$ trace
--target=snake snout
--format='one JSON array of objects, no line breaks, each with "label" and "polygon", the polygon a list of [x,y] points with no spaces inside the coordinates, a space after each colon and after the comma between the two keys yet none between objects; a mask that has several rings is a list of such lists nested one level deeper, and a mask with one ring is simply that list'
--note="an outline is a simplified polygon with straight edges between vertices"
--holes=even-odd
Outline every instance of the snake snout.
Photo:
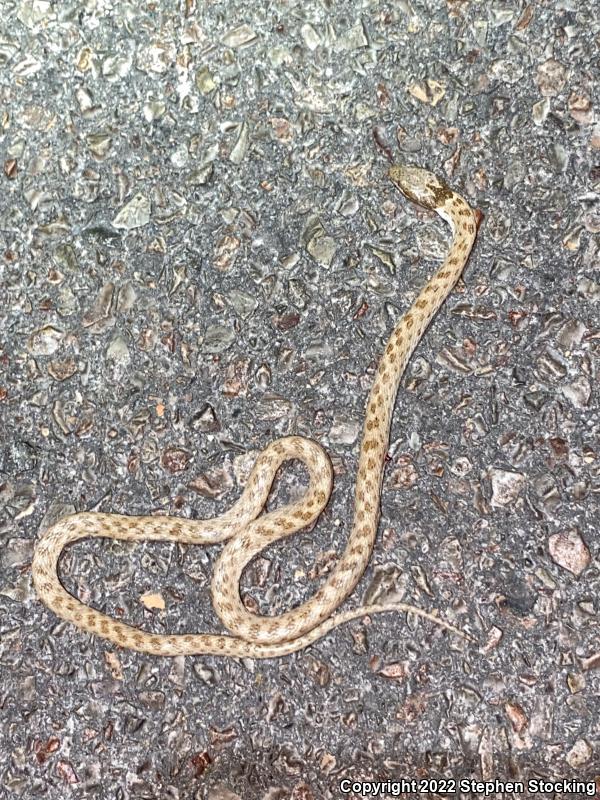
[{"label": "snake snout", "polygon": [[389,171],[389,177],[401,192],[410,200],[430,210],[436,210],[446,198],[450,190],[437,176],[427,170],[418,167],[405,165],[393,165]]}]

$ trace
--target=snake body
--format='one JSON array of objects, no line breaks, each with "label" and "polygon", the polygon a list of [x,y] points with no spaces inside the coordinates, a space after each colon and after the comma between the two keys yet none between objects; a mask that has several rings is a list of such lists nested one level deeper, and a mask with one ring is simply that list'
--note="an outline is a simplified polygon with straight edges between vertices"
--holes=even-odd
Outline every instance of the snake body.
[{"label": "snake body", "polygon": [[[393,410],[399,383],[411,355],[430,322],[458,280],[472,248],[477,230],[475,214],[466,201],[430,172],[416,167],[392,166],[388,176],[406,197],[439,215],[450,224],[454,236],[447,258],[394,328],[377,368],[367,404],[357,472],[353,525],[344,552],[317,592],[306,602],[279,616],[259,616],[246,609],[240,598],[239,581],[244,568],[252,558],[270,544],[311,524],[317,519],[329,499],[332,486],[332,467],[324,449],[312,440],[292,435],[272,442],[259,455],[240,498],[225,515],[209,520],[193,520],[169,516],[130,516],[100,513],[79,513],[62,519],[39,536],[32,564],[33,583],[40,599],[58,616],[121,647],[157,655],[172,656],[185,654],[262,658],[281,656],[306,647],[340,624],[365,615],[388,611],[412,612],[462,637],[469,636],[435,615],[413,606],[398,602],[363,606],[335,614],[339,606],[353,591],[369,561],[378,528],[381,486]],[[65,545],[85,537],[105,537],[130,541],[156,540],[205,545],[226,541],[215,567],[211,587],[212,606],[230,634],[157,635],[126,624],[84,604],[64,589],[58,577],[58,559]],[[309,471],[309,487],[299,501],[262,514],[274,477],[282,462],[298,458]]]}]

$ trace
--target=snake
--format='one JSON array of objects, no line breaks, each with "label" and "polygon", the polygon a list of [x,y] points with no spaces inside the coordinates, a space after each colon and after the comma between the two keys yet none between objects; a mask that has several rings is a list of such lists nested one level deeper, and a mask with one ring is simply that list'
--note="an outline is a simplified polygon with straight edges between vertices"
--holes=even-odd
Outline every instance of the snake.
[{"label": "snake", "polygon": [[[305,602],[279,615],[259,615],[248,609],[242,601],[239,584],[244,568],[255,556],[271,544],[315,523],[329,500],[333,483],[332,463],[322,446],[309,438],[293,435],[270,442],[259,454],[238,500],[221,516],[203,520],[161,515],[131,516],[113,513],[83,512],[63,517],[39,534],[32,558],[32,579],[38,597],[56,616],[119,647],[157,656],[206,655],[256,659],[281,657],[309,646],[342,623],[384,612],[405,612],[427,620],[453,634],[472,641],[474,637],[434,613],[403,602],[371,603],[341,611],[337,610],[352,593],[371,559],[379,523],[382,481],[389,444],[391,421],[400,381],[413,352],[436,313],[454,288],[468,259],[477,234],[477,213],[437,175],[415,165],[392,165],[388,177],[406,198],[439,216],[451,226],[452,241],[445,259],[395,326],[378,363],[366,407],[356,475],[353,521],[343,552],[316,592]],[[228,633],[163,634],[150,632],[120,621],[82,602],[63,587],[58,574],[59,557],[65,546],[84,538],[105,538],[129,541],[167,541],[195,545],[224,544],[214,566],[211,584],[211,604]],[[301,461],[308,473],[308,484],[303,494],[293,502],[265,512],[271,486],[282,463],[292,460]]]}]

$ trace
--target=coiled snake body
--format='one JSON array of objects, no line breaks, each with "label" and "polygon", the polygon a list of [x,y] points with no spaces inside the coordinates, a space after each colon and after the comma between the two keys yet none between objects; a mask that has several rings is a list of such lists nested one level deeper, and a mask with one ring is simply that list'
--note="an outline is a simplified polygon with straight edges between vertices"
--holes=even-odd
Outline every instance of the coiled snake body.
[{"label": "coiled snake body", "polygon": [[[298,436],[284,437],[268,445],[257,459],[241,497],[228,512],[212,520],[196,520],[167,516],[130,516],[100,513],[81,513],[62,519],[42,534],[36,546],[32,566],[33,581],[39,598],[58,616],[117,645],[146,653],[167,656],[186,654],[265,658],[288,654],[308,646],[341,623],[369,614],[387,611],[410,611],[462,637],[471,637],[434,615],[404,603],[368,605],[331,615],[352,592],[367,566],[374,544],[379,518],[380,493],[393,409],[401,377],[413,351],[430,322],[458,280],[472,248],[476,234],[476,216],[467,203],[434,175],[416,167],[392,166],[388,176],[406,197],[437,213],[450,224],[453,232],[452,246],[444,262],[394,328],[378,366],[368,400],[357,474],[353,525],[344,553],[317,592],[306,603],[278,616],[258,616],[246,609],[239,596],[239,582],[243,569],[254,556],[270,544],[315,522],[328,500],[332,486],[332,470],[328,456],[318,443]],[[105,537],[126,540],[165,540],[205,545],[227,540],[216,564],[211,587],[212,602],[218,616],[231,635],[211,634],[162,635],[149,633],[119,621],[82,603],[62,587],[57,572],[60,553],[68,543],[87,537]],[[298,502],[261,514],[279,465],[290,459],[302,460],[309,473],[309,488]]]}]

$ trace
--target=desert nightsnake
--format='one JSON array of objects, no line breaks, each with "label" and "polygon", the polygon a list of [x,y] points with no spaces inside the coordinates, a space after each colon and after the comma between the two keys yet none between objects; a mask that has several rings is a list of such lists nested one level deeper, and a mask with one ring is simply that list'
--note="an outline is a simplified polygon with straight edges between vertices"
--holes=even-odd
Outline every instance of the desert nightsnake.
[{"label": "desert nightsnake", "polygon": [[[432,614],[403,603],[364,606],[331,615],[352,592],[369,562],[378,527],[381,486],[392,415],[399,383],[411,355],[430,322],[455,285],[468,258],[476,236],[476,216],[466,201],[430,172],[415,167],[393,166],[389,173],[391,180],[408,198],[437,213],[452,227],[453,239],[447,258],[394,328],[379,363],[368,400],[357,472],[353,525],[344,552],[315,594],[306,603],[275,617],[255,615],[244,606],[239,595],[239,579],[246,564],[269,544],[313,523],[326,505],[332,488],[332,470],[328,456],[318,443],[298,436],[283,437],[268,445],[259,455],[242,494],[229,511],[213,520],[193,520],[169,516],[134,517],[102,513],[81,513],[61,519],[39,537],[31,567],[37,595],[55,614],[84,630],[100,636],[120,646],[157,655],[204,654],[259,658],[281,656],[306,647],[343,622],[368,614],[385,611],[405,611],[417,614],[467,639],[468,635]],[[227,540],[215,566],[211,590],[213,606],[230,635],[212,634],[165,635],[149,633],[121,622],[82,603],[62,587],[57,572],[60,553],[66,544],[85,537],[105,537],[126,540],[160,540],[206,545]],[[309,487],[299,501],[262,514],[277,469],[288,459],[299,459],[309,472]]]}]

